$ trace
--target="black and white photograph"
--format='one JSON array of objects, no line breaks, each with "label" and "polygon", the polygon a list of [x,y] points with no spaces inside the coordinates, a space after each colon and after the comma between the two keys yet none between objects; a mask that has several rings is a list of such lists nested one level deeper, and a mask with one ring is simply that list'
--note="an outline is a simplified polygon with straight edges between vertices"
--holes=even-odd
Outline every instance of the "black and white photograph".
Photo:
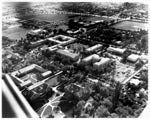
[{"label": "black and white photograph", "polygon": [[2,23],[1,38],[1,57],[2,91],[1,98],[2,118],[140,118],[148,105],[148,88],[148,33],[149,29],[148,24],[149,4],[143,1],[139,2],[123,1],[114,1],[109,2],[101,1],[66,2],[60,1],[43,1],[39,2],[29,1],[20,1],[14,2],[4,1],[0,3],[2,7],[1,12]]}]

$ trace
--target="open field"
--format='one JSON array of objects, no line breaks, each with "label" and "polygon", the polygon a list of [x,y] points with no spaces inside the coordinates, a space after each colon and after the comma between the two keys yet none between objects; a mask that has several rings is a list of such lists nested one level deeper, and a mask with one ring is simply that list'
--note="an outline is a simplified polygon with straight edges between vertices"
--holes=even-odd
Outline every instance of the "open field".
[{"label": "open field", "polygon": [[113,28],[125,30],[129,30],[134,31],[140,29],[148,29],[148,24],[146,23],[137,22],[129,21],[124,21],[122,22],[121,22],[112,26]]}]

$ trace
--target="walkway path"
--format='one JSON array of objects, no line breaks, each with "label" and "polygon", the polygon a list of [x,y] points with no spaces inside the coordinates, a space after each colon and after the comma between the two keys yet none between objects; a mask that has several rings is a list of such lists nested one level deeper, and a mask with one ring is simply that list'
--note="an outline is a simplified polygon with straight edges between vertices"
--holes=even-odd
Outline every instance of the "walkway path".
[{"label": "walkway path", "polygon": [[128,82],[138,73],[143,69],[143,65],[140,69],[135,72],[129,77],[123,81],[122,80],[122,84],[126,84]]}]

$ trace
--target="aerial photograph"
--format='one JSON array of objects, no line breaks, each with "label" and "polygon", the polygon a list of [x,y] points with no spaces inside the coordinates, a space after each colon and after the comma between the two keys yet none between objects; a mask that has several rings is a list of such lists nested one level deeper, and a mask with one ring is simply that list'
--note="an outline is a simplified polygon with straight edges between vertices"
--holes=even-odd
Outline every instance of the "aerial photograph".
[{"label": "aerial photograph", "polygon": [[2,118],[139,118],[142,114],[148,103],[148,4],[140,2],[2,2],[2,59],[1,63],[2,71]]}]

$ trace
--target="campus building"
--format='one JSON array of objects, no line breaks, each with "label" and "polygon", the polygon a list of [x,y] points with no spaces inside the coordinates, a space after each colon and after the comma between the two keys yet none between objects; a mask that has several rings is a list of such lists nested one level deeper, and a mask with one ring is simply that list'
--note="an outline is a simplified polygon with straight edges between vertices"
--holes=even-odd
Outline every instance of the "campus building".
[{"label": "campus building", "polygon": [[33,100],[35,100],[44,95],[47,94],[48,96],[52,94],[53,92],[52,87],[54,87],[58,85],[58,79],[57,77],[63,72],[61,71],[53,75],[51,71],[48,71],[39,66],[35,64],[33,64],[31,65],[16,71],[12,72],[10,75],[11,78],[21,91],[22,90],[23,94],[26,95],[28,94],[28,99]]},{"label": "campus building", "polygon": [[143,54],[138,58],[142,61],[144,62],[142,63],[148,63],[148,55]]},{"label": "campus building", "polygon": [[71,41],[72,41],[72,42],[76,40],[77,39],[69,36],[62,35],[58,35],[50,38],[48,38],[48,39],[55,42],[60,44],[67,43]]},{"label": "campus building", "polygon": [[44,45],[49,45],[53,46],[59,44],[59,43],[54,42],[56,41],[52,41],[48,39],[43,39],[39,40],[35,42],[31,42],[30,46],[29,44],[30,48],[34,48]]},{"label": "campus building", "polygon": [[100,71],[104,71],[104,69],[108,67],[111,63],[111,59],[109,58],[100,58],[102,59],[98,62],[96,62],[93,64],[93,68],[96,70]]},{"label": "campus building", "polygon": [[76,38],[71,37],[63,35],[58,35],[56,36],[44,39],[39,40],[35,42],[31,42],[30,47],[33,48],[38,47],[43,45],[47,45],[47,47],[45,48],[41,48],[42,50],[47,49],[52,52],[55,52],[56,50],[61,48],[61,47],[74,42],[76,39]]},{"label": "campus building", "polygon": [[95,28],[96,26],[104,22],[104,20],[96,20],[98,21],[93,21],[90,23],[84,23],[83,27],[85,27],[87,29]]},{"label": "campus building", "polygon": [[75,40],[76,42],[76,38],[71,37],[63,35],[58,35],[50,38],[48,38],[46,39],[50,42],[54,42],[52,43],[56,44],[47,48],[51,51],[55,51],[62,46],[64,46],[74,42]]},{"label": "campus building", "polygon": [[107,50],[108,52],[119,55],[123,55],[126,50],[126,49],[117,48],[113,47],[108,47]]},{"label": "campus building", "polygon": [[79,58],[79,54],[75,53],[71,53],[70,51],[62,49],[59,49],[55,52],[63,56],[70,58],[72,60],[77,61]]},{"label": "campus building", "polygon": [[95,63],[93,62],[98,62],[100,59],[99,55],[95,54],[93,54],[89,56],[84,58],[83,60],[82,58],[82,63],[86,64]]},{"label": "campus building", "polygon": [[[19,70],[15,71],[11,73],[11,76],[15,83],[21,87],[30,86],[34,85],[34,84],[39,82],[50,76],[52,73],[51,71],[48,71],[39,66],[35,64],[33,64],[31,65],[26,67]],[[41,83],[37,85],[41,85],[43,83],[41,82]]]},{"label": "campus building", "polygon": [[54,86],[56,86],[58,84],[57,77],[62,73],[61,71],[55,74],[52,74],[52,72],[44,69],[44,68],[41,67],[35,64],[31,64],[33,65],[30,65],[19,70],[12,72],[10,75],[13,80],[17,86],[21,89],[25,87],[30,91],[37,88],[42,85],[45,84],[46,84],[51,87]]},{"label": "campus building", "polygon": [[42,33],[45,33],[47,31],[42,29],[41,29],[38,29],[34,30],[30,30],[32,31],[28,32],[28,35],[34,36],[38,35]]},{"label": "campus building", "polygon": [[96,44],[98,45],[95,45],[91,47],[86,49],[87,52],[92,52],[98,49],[101,49],[102,47],[102,45],[100,44]]},{"label": "campus building", "polygon": [[128,56],[127,59],[128,61],[133,62],[135,63],[139,58],[140,56],[136,54],[132,54]]}]

